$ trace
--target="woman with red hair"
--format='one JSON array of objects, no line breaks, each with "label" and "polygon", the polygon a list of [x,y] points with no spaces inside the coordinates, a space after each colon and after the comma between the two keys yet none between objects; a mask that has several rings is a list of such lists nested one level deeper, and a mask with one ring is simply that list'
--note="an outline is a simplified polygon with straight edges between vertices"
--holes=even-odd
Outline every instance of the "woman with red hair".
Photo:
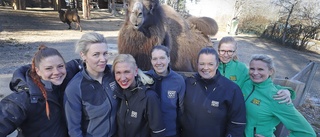
[{"label": "woman with red hair", "polygon": [[[17,134],[27,137],[51,136],[58,137],[68,137],[66,124],[64,116],[63,105],[62,99],[64,90],[68,82],[74,75],[72,72],[78,72],[78,63],[73,60],[66,64],[60,53],[55,49],[41,45],[32,60],[31,69],[30,65],[24,66],[15,71],[12,79],[10,83],[10,87],[14,92],[0,101],[0,137],[6,136],[18,128],[19,133]],[[66,68],[68,64],[68,74]]]}]

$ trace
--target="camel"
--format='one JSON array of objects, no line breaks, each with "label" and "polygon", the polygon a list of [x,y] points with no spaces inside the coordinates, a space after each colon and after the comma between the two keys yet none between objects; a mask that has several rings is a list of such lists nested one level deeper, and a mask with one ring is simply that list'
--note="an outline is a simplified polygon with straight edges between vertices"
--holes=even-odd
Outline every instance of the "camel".
[{"label": "camel", "polygon": [[206,17],[194,17],[192,16],[186,19],[184,18],[170,6],[166,5],[161,5],[158,0],[128,0],[127,3],[126,17],[123,25],[120,29],[118,37],[118,49],[119,53],[130,54],[135,58],[138,66],[142,70],[148,70],[152,68],[150,57],[151,53],[150,52],[153,46],[158,45],[166,45],[170,50],[170,65],[173,70],[189,72],[196,71],[196,60],[199,50],[206,46],[213,46],[209,36],[215,35],[218,31],[218,25],[214,19]]}]

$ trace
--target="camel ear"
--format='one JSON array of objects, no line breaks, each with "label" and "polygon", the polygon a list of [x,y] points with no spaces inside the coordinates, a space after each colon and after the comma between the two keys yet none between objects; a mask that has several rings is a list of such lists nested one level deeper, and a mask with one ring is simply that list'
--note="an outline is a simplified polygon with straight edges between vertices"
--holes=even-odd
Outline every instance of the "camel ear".
[{"label": "camel ear", "polygon": [[159,0],[151,0],[150,9],[150,14],[153,15],[153,12],[156,6],[157,7],[159,4]]},{"label": "camel ear", "polygon": [[153,15],[153,13],[154,7],[152,3],[150,6],[150,14]]}]

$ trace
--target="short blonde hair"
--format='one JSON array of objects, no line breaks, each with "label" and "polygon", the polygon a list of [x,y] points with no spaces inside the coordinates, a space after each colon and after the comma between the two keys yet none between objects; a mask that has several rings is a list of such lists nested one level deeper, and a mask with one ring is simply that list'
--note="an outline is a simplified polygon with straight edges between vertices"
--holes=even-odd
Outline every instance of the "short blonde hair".
[{"label": "short blonde hair", "polygon": [[[136,62],[134,58],[131,54],[118,54],[115,58],[112,65],[112,71],[114,74],[115,66],[115,65],[119,63],[123,63],[123,62],[131,64],[131,65],[133,68],[137,68],[137,66]],[[147,84],[152,84],[154,83],[153,79],[149,76],[145,74],[139,69],[138,70],[138,74],[140,78],[140,80],[144,85]]]},{"label": "short blonde hair", "polygon": [[115,66],[116,64],[124,62],[126,63],[130,63],[134,68],[137,67],[136,62],[132,55],[130,54],[120,54],[116,56],[113,62],[112,67],[112,72],[114,72]]},{"label": "short blonde hair", "polygon": [[258,60],[263,62],[267,64],[267,66],[269,69],[270,70],[274,71],[273,72],[271,76],[271,78],[273,78],[275,74],[275,66],[272,58],[264,54],[253,54],[251,57],[250,63],[253,61],[258,61]]},{"label": "short blonde hair", "polygon": [[81,53],[79,52],[81,52],[86,55],[89,49],[89,47],[88,46],[95,43],[105,43],[107,46],[107,41],[103,35],[95,32],[91,32],[83,34],[81,38],[79,39],[75,45],[75,52],[79,54]]}]

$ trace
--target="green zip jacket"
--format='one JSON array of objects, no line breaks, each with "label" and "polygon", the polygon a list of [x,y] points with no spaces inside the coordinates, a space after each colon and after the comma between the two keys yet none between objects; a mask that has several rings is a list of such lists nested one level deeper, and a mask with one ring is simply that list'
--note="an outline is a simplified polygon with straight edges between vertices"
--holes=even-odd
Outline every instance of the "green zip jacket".
[{"label": "green zip jacket", "polygon": [[[237,60],[232,60],[226,64],[221,62],[220,63],[218,69],[222,75],[234,82],[241,88],[242,88],[244,83],[249,80],[250,80],[249,74],[249,70],[248,69],[244,63],[240,62]],[[276,87],[278,90],[282,89],[286,89],[290,91],[291,95],[291,99],[295,99],[296,95],[296,94],[292,88],[291,90],[291,88],[278,85],[276,85]]]},{"label": "green zip jacket", "polygon": [[245,82],[245,81],[249,80],[248,69],[244,63],[240,62],[237,60],[232,60],[226,64],[221,62],[220,63],[218,69],[221,73],[224,76],[234,82],[241,87]]},{"label": "green zip jacket", "polygon": [[244,83],[242,90],[244,97],[246,107],[247,119],[247,124],[245,129],[245,133],[246,137],[254,137],[254,133],[262,135],[266,137],[273,137],[275,128],[281,121],[289,131],[290,129],[290,137],[316,137],[315,132],[311,126],[301,113],[299,113],[292,103],[288,105],[286,104],[280,104],[275,100],[271,97],[279,90],[275,86],[270,77],[262,83],[254,83],[250,80]]}]

